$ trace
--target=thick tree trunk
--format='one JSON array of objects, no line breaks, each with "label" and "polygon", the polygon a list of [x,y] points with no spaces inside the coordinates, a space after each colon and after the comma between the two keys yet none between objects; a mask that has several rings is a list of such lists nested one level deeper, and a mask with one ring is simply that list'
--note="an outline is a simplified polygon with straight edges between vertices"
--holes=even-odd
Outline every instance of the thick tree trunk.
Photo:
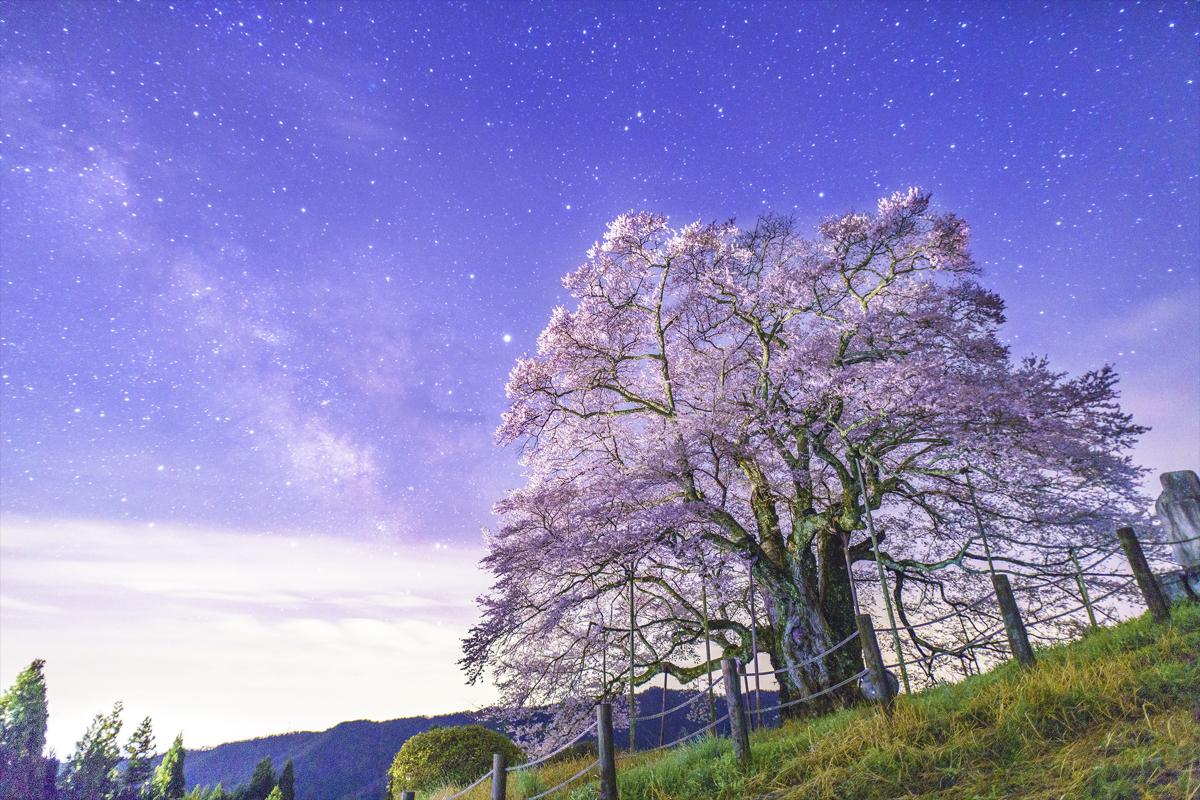
[{"label": "thick tree trunk", "polygon": [[[819,534],[818,547],[821,557],[819,563],[792,563],[784,575],[768,567],[756,570],[756,577],[762,587],[773,632],[771,639],[773,669],[787,669],[777,676],[780,684],[780,701],[785,702],[818,693],[845,680],[862,669],[861,646],[855,638],[830,655],[816,658],[855,631],[854,608],[847,569],[842,556],[839,531],[833,530]],[[846,686],[808,703],[799,703],[783,710],[783,718],[794,718],[827,711],[858,698],[858,686],[852,682]]]}]

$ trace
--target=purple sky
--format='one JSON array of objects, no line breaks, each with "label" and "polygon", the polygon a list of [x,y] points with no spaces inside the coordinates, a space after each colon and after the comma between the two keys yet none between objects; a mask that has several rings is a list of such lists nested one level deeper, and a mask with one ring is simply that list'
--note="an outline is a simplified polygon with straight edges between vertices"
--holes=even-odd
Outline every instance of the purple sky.
[{"label": "purple sky", "polygon": [[[89,716],[117,698],[201,743],[358,718],[459,709],[486,696],[461,689],[453,661],[483,577],[474,569],[491,503],[520,477],[513,454],[492,446],[507,372],[564,296],[558,283],[615,214],[632,208],[665,211],[678,221],[786,212],[808,223],[917,183],[971,222],[985,281],[1010,301],[1008,335],[1016,353],[1043,353],[1067,371],[1116,363],[1135,418],[1153,427],[1136,456],[1155,472],[1200,464],[1200,33],[1198,6],[1181,3],[675,5],[357,4],[1,4],[0,9],[0,335],[3,447],[0,463],[0,683],[37,655],[50,659],[53,744],[68,750]],[[344,692],[313,703],[347,659],[361,666]]]}]

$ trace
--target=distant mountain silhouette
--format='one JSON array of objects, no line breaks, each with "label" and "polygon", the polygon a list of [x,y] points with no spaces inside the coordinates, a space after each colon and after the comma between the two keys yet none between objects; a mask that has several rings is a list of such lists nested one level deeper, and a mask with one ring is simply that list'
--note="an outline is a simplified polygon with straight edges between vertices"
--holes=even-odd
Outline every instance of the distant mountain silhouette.
[{"label": "distant mountain silhouette", "polygon": [[[321,732],[294,732],[219,745],[207,750],[189,750],[185,760],[185,777],[189,788],[198,785],[211,786],[221,782],[227,791],[247,781],[259,759],[269,756],[278,771],[289,758],[294,762],[298,800],[380,800],[385,792],[387,771],[397,751],[409,737],[434,727],[477,723],[495,727],[474,713],[462,712],[437,716],[404,718],[381,722],[361,720],[345,722]],[[702,699],[688,707],[668,714],[663,732],[666,742],[704,726],[707,721]],[[640,722],[636,729],[638,750],[659,745],[659,719]],[[638,695],[640,715],[657,714],[663,706],[663,690],[653,688]],[[679,704],[695,693],[668,689],[665,704],[669,708]],[[628,746],[628,730],[619,730],[613,735],[619,748]],[[762,706],[774,705],[774,693],[763,691]],[[724,715],[724,702],[718,697],[718,715]],[[687,712],[697,706],[703,720]]]}]

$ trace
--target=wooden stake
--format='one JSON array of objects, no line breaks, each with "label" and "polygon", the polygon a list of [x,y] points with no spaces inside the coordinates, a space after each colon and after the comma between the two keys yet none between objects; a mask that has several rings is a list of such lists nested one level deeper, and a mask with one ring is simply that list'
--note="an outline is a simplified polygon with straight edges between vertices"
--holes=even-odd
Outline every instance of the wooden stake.
[{"label": "wooden stake", "polygon": [[501,753],[493,753],[492,781],[492,787],[491,800],[506,800],[506,784],[507,758],[505,754]]},{"label": "wooden stake", "polygon": [[742,767],[748,767],[750,763],[750,751],[746,716],[742,698],[737,658],[726,658],[721,661],[726,691],[726,698],[735,757]]},{"label": "wooden stake", "polygon": [[869,614],[857,614],[856,619],[863,655],[871,675],[873,684],[877,687],[878,699],[882,706],[885,713],[890,717],[893,711],[894,697],[891,684],[888,678],[882,657],[872,619]]},{"label": "wooden stake", "polygon": [[1022,667],[1029,668],[1035,665],[1035,657],[1027,636],[1026,630],[1013,594],[1007,574],[996,573],[991,576],[1012,653]]},{"label": "wooden stake", "polygon": [[599,775],[600,789],[599,800],[618,800],[615,751],[613,738],[612,715],[611,704],[605,702],[597,705],[597,737],[599,764]]},{"label": "wooden stake", "polygon": [[1131,527],[1118,528],[1117,533],[1135,578],[1155,622],[1166,622],[1170,616],[1169,608],[1158,583],[1146,560],[1139,541]]}]

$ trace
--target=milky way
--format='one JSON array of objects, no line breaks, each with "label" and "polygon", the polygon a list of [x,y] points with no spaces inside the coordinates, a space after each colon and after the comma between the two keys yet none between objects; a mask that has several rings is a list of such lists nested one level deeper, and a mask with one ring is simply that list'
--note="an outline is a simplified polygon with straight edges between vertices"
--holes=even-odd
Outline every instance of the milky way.
[{"label": "milky way", "polygon": [[674,5],[352,4],[2,3],[0,10],[2,228],[2,510],[10,515],[139,525],[191,525],[285,536],[335,536],[437,548],[476,547],[491,503],[518,480],[517,454],[493,446],[507,373],[564,297],[559,281],[616,214],[634,208],[666,212],[676,221],[793,213],[806,225],[914,184],[933,191],[936,205],[968,218],[985,281],[1011,303],[1006,335],[1015,353],[1044,353],[1067,371],[1115,363],[1136,419],[1154,427],[1136,456],[1154,471],[1198,466],[1200,389],[1200,135],[1198,6],[1180,3]]}]

